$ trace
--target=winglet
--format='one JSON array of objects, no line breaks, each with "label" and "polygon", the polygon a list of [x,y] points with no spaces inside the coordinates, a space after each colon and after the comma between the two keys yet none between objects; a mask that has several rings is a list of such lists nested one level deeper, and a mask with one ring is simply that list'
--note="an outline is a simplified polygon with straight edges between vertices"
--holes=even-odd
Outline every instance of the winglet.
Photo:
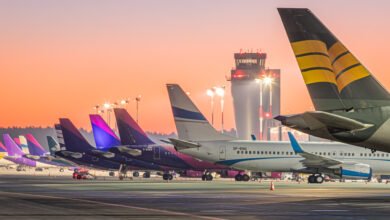
[{"label": "winglet", "polygon": [[294,136],[291,132],[288,132],[288,134],[290,141],[292,147],[295,153],[304,153],[304,151],[300,145],[297,141]]}]

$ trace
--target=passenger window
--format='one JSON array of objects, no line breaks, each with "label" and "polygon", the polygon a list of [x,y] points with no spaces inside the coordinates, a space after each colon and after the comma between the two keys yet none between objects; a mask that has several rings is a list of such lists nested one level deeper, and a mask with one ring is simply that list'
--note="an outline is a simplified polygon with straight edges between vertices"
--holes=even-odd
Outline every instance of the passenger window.
[{"label": "passenger window", "polygon": [[273,151],[273,155],[275,155],[275,151]]},{"label": "passenger window", "polygon": [[336,156],[336,153],[333,153],[333,156]]},{"label": "passenger window", "polygon": [[248,151],[245,151],[245,154],[248,154]]},{"label": "passenger window", "polygon": [[284,152],[282,150],[281,155],[284,155]]},{"label": "passenger window", "polygon": [[277,155],[279,155],[279,151],[278,150]]},{"label": "passenger window", "polygon": [[237,151],[237,154],[240,154],[240,151]]},{"label": "passenger window", "polygon": [[258,152],[257,150],[257,154],[260,154],[259,150]]},{"label": "passenger window", "polygon": [[263,151],[261,151],[261,154],[263,154]]},{"label": "passenger window", "polygon": [[253,152],[249,151],[249,155],[250,154]]},{"label": "passenger window", "polygon": [[384,154],[382,152],[382,157],[384,157]]}]

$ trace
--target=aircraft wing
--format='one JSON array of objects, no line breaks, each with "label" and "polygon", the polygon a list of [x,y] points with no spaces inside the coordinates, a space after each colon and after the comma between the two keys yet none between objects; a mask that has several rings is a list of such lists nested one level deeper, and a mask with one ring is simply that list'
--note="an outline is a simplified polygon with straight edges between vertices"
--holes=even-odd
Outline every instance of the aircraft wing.
[{"label": "aircraft wing", "polygon": [[186,141],[178,139],[173,138],[169,138],[169,139],[174,146],[176,150],[180,150],[192,148],[197,148],[201,146],[197,143]]},{"label": "aircraft wing", "polygon": [[338,160],[323,156],[318,155],[304,151],[303,149],[292,134],[292,133],[288,132],[288,133],[292,147],[294,151],[305,159],[300,161],[305,167],[315,168],[319,168],[321,167],[326,168],[337,165],[342,164],[343,164],[343,161]]},{"label": "aircraft wing", "polygon": [[126,153],[132,156],[140,156],[142,155],[142,151],[139,149],[132,148],[129,146],[117,146],[116,148],[122,153]]}]

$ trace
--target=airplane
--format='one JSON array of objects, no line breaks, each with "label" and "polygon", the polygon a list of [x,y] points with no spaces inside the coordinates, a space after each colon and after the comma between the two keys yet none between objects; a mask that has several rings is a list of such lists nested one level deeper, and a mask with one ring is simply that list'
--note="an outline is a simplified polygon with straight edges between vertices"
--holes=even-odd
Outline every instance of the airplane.
[{"label": "airplane", "polygon": [[[156,143],[149,138],[143,130],[124,108],[114,108],[115,117],[117,122],[121,144],[128,147],[127,149],[117,148],[120,151],[124,152],[130,149],[141,151],[141,155],[131,157],[157,164],[161,166],[169,167],[174,170],[178,170],[185,171],[185,170],[200,171],[204,172],[201,178],[205,181],[212,181],[214,177],[210,174],[215,171],[219,172],[231,169],[222,165],[218,165],[197,159],[182,153],[178,152],[171,146],[164,146]],[[172,175],[169,173],[164,173],[163,180],[172,179]]]},{"label": "airplane", "polygon": [[50,157],[50,153],[45,150],[41,145],[35,138],[32,134],[26,134],[25,137],[27,144],[29,154],[25,154],[25,158],[26,157],[33,160],[38,161],[42,163],[52,165],[58,167],[59,167],[59,171],[62,172],[64,171],[64,167],[73,167],[74,165],[75,164],[68,161],[62,160]]},{"label": "airplane", "polygon": [[[119,171],[119,179],[122,180],[124,176],[121,174],[126,174],[127,170],[136,170],[140,167],[146,168],[152,170],[159,169],[158,165],[153,164],[142,161],[131,159],[122,155],[114,153],[102,148],[96,148],[91,145],[82,135],[69,119],[64,119],[60,119],[60,123],[58,131],[58,138],[60,141],[60,147],[61,145],[61,140],[63,140],[64,144],[62,144],[61,151],[55,154],[83,166],[98,168],[98,169],[111,170],[110,175],[114,175],[113,173],[114,169]],[[99,143],[100,138],[99,136],[98,143]],[[97,129],[95,126],[95,130]],[[99,133],[100,135],[103,133]]]},{"label": "airplane", "polygon": [[[105,159],[84,152],[90,152],[96,150],[85,138],[69,119],[61,118],[60,120],[60,124],[56,124],[55,127],[57,134],[57,138],[60,146],[59,150],[54,152],[54,156],[68,160],[80,166],[84,166],[97,169],[104,170],[114,171],[120,169],[120,164],[116,162]],[[110,157],[108,154],[105,156]]]},{"label": "airplane", "polygon": [[49,149],[49,154],[46,155],[46,158],[49,160],[56,160],[62,161],[59,163],[69,164],[74,167],[76,166],[76,163],[70,161],[61,157],[57,156],[56,153],[58,151],[60,151],[60,145],[56,140],[55,138],[51,136],[47,136],[47,142]]},{"label": "airplane", "polygon": [[377,150],[390,152],[390,122],[389,118],[390,112],[390,96],[388,92],[362,64],[308,8],[278,8],[279,13],[304,80],[316,111],[307,111],[301,114],[285,115],[280,115],[274,118],[280,121],[283,125],[317,137],[350,144],[371,149],[373,153]]},{"label": "airplane", "polygon": [[37,169],[48,168],[55,167],[52,165],[44,164],[37,161],[35,161],[25,157],[25,154],[21,149],[10,136],[9,134],[3,134],[3,140],[7,150],[8,154],[8,156],[4,156],[4,158],[14,163],[19,165],[18,169],[16,170],[21,171],[23,167],[34,167]]},{"label": "airplane", "polygon": [[[323,174],[338,178],[359,179],[366,179],[370,178],[372,172],[383,174],[390,173],[390,157],[389,153],[381,152],[373,153],[369,150],[346,144],[329,142],[312,142],[302,143],[301,147],[289,133],[292,144],[285,142],[280,142],[245,140],[238,140],[220,133],[214,129],[184,91],[177,84],[168,84],[167,87],[172,108],[173,114],[179,137],[179,139],[170,139],[177,151],[190,155],[196,158],[218,164],[229,166],[236,169],[265,172],[299,172],[312,174],[309,178],[309,183],[319,183],[323,182]],[[240,182],[245,176],[238,174],[235,179]]]},{"label": "airplane", "polygon": [[[127,170],[145,170],[143,177],[147,178],[150,177],[150,171],[164,170],[163,171],[169,170],[169,167],[164,167],[157,164],[152,163],[136,159],[131,156],[139,156],[142,152],[138,149],[132,149],[125,146],[121,145],[121,141],[115,133],[104,120],[100,115],[96,114],[89,115],[96,146],[96,151],[98,151],[102,154],[110,154],[115,155],[113,159],[121,162],[120,174],[119,178],[123,180],[122,174],[126,175]],[[136,177],[140,175],[138,171],[134,171],[132,175]]]}]

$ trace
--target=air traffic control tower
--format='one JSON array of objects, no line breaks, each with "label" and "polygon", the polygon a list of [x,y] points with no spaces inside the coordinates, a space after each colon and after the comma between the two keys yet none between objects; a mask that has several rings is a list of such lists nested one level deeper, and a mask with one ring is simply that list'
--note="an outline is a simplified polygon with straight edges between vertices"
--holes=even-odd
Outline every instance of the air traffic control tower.
[{"label": "air traffic control tower", "polygon": [[251,134],[255,135],[258,140],[270,140],[270,131],[272,127],[278,126],[278,123],[272,118],[280,114],[280,69],[265,69],[266,53],[235,53],[234,56],[236,67],[231,70],[231,76],[229,80],[231,81],[231,89],[233,101],[237,134],[240,139],[251,139]]}]

